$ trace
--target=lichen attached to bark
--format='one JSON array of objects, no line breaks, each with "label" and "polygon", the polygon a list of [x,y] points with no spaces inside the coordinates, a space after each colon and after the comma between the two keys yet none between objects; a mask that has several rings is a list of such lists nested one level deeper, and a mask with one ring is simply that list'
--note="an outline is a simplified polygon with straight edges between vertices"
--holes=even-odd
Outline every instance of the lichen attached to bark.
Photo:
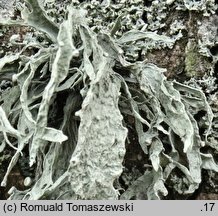
[{"label": "lichen attached to bark", "polygon": [[[2,91],[0,99],[0,125],[1,153],[11,148],[12,156],[0,185],[5,186],[12,170],[24,155],[28,155],[30,167],[34,167],[34,174],[31,179],[27,176],[28,183],[24,185],[24,191],[15,187],[10,192],[10,199],[161,199],[168,194],[169,189],[182,194],[192,194],[202,182],[202,169],[218,172],[218,166],[213,154],[217,147],[217,111],[215,103],[217,85],[214,80],[214,67],[217,61],[217,54],[210,49],[217,44],[213,21],[211,25],[211,34],[202,35],[202,30],[209,21],[208,14],[214,14],[217,6],[212,1],[152,1],[144,6],[144,1],[121,0],[115,3],[111,1],[74,1],[64,4],[59,1],[43,1],[26,0],[17,6],[21,11],[22,18],[18,16],[15,20],[6,18],[0,21],[1,28],[5,30],[18,27],[26,29],[21,36],[13,35],[8,42],[11,51],[3,52],[0,61],[0,81],[9,80],[8,88]],[[137,156],[141,164],[139,168],[128,167],[132,158]],[[182,14],[189,14],[182,20],[173,20],[168,16],[173,10],[177,19]],[[135,156],[128,149],[137,149],[140,154]],[[184,79],[172,80],[183,74]],[[192,13],[199,13],[200,21]],[[200,28],[196,27],[199,22],[203,23]],[[185,27],[190,27],[188,32]]]}]

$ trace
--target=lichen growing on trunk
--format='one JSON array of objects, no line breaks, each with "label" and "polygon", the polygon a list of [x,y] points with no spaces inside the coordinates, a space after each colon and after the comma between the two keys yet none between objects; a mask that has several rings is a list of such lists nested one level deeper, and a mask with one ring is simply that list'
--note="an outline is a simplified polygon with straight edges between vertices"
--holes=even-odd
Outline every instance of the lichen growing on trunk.
[{"label": "lichen growing on trunk", "polygon": [[[212,154],[216,154],[218,141],[215,135],[217,131],[216,86],[215,68],[217,64],[217,54],[213,49],[217,45],[215,5],[214,1],[157,1],[130,0],[110,1],[56,1],[26,0],[16,2],[22,16],[0,20],[1,32],[8,31],[11,37],[2,47],[0,62],[0,77],[2,91],[0,101],[0,123],[1,155],[10,150],[11,157],[3,157],[0,161],[11,160],[1,180],[1,185],[7,188],[8,180],[14,168],[28,159],[29,166],[21,168],[26,170],[26,184],[21,188],[12,187],[9,199],[162,199],[170,193],[178,193],[186,196],[194,193],[199,187],[202,181],[202,169],[218,172],[218,166]],[[210,30],[206,35],[201,32],[210,25]],[[3,88],[7,79],[7,89]],[[172,19],[171,12],[176,19]]]}]

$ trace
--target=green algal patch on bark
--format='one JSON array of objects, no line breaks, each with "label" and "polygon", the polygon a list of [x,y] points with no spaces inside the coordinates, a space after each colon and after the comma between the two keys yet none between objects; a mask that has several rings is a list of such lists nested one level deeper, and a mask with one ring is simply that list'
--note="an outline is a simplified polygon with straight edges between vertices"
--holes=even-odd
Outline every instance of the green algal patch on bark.
[{"label": "green algal patch on bark", "polygon": [[185,61],[185,65],[186,75],[189,77],[194,77],[199,73],[196,70],[198,62],[198,50],[196,44],[193,40],[189,40],[191,41],[188,41],[188,43],[186,47]]}]

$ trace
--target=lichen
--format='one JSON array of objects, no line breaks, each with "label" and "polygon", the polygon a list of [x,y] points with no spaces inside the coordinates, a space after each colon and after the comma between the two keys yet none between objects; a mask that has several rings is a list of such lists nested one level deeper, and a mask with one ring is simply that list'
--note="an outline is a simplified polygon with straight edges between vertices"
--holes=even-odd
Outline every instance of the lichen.
[{"label": "lichen", "polygon": [[[214,65],[218,58],[213,53],[206,57],[205,53],[210,53],[210,48],[217,43],[214,34],[214,22],[209,35],[202,37],[203,26],[198,32],[197,17],[192,16],[199,11],[201,17],[214,13],[216,7],[212,1],[153,1],[144,8],[144,1],[122,0],[116,3],[109,1],[74,1],[70,4],[52,1],[39,1],[25,0],[24,4],[18,4],[22,16],[14,20],[8,18],[0,21],[0,26],[26,28],[22,35],[12,34],[8,42],[13,49],[2,54],[0,61],[0,80],[5,82],[6,78],[10,83],[9,87],[1,92],[0,105],[1,152],[9,148],[15,151],[6,170],[1,185],[6,186],[10,173],[24,153],[28,155],[29,165],[36,168],[30,186],[24,190],[12,189],[9,199],[160,199],[168,194],[168,186],[180,194],[192,194],[202,182],[202,169],[218,172],[217,162],[210,151],[206,151],[204,147],[216,149],[217,115],[214,102],[217,95],[213,93],[217,88],[214,78],[214,69],[207,58],[211,57]],[[139,149],[138,160],[142,161],[143,167],[137,171],[125,168],[125,161],[131,152],[127,152],[128,144]],[[175,16],[185,13],[191,15],[180,22],[174,20],[166,15],[172,11],[171,7],[176,7]],[[180,68],[178,75],[184,73],[186,84],[168,78],[166,73],[176,74],[175,68]],[[161,62],[165,62],[167,69],[161,67]],[[166,52],[170,61],[164,60]],[[125,187],[118,181],[123,179]],[[163,30],[172,23],[173,27]],[[150,58],[159,58],[157,62]],[[202,49],[208,51],[202,53]],[[207,96],[209,91],[211,98]]]}]

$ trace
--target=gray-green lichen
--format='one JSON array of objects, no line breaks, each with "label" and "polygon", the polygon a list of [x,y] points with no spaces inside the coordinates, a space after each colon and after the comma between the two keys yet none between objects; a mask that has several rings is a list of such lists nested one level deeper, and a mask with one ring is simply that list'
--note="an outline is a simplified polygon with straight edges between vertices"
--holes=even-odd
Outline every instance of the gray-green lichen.
[{"label": "gray-green lichen", "polygon": [[[72,3],[49,0],[39,1],[26,0],[18,5],[22,16],[16,20],[5,19],[0,21],[1,27],[10,26],[29,28],[29,33],[24,32],[21,38],[14,33],[10,39],[10,47],[18,47],[0,57],[0,81],[11,80],[11,86],[0,94],[0,123],[1,153],[7,148],[12,148],[15,152],[6,171],[1,185],[6,187],[8,176],[25,150],[28,152],[30,166],[36,165],[36,174],[28,189],[20,191],[15,188],[10,192],[10,199],[155,199],[159,199],[168,194],[168,183],[177,192],[183,194],[191,194],[197,189],[202,181],[202,168],[218,172],[218,166],[211,153],[202,150],[205,146],[217,149],[215,132],[217,128],[217,112],[214,108],[214,98],[207,98],[201,88],[203,84],[194,78],[198,75],[199,55],[206,55],[216,61],[218,57],[210,52],[210,48],[217,44],[214,24],[212,24],[211,33],[203,36],[202,32],[205,27],[205,22],[198,31],[199,40],[188,38],[185,50],[185,72],[188,77],[193,77],[186,84],[168,80],[165,74],[167,70],[148,62],[147,55],[154,50],[160,52],[165,49],[171,50],[184,38],[183,32],[188,24],[195,23],[192,19],[172,22],[171,28],[165,33],[159,32],[165,28],[168,11],[172,7],[179,11],[200,11],[205,17],[209,13],[213,15],[216,7],[213,1],[152,1],[151,5],[144,6],[144,1],[121,0],[114,3],[110,1],[72,1]],[[127,141],[132,137],[130,127],[134,132],[145,161],[143,173],[137,172],[137,179],[129,177],[123,172]],[[210,74],[205,73],[203,80],[206,90],[212,94],[216,88],[213,78],[213,68]],[[124,178],[128,188],[122,193],[114,184],[120,178]],[[128,122],[127,117],[132,118],[132,124]],[[204,115],[198,120],[199,113]],[[174,171],[179,170],[180,176]],[[213,82],[213,88],[208,84]],[[143,18],[147,14],[147,20]],[[134,149],[135,143],[131,143]]]}]

